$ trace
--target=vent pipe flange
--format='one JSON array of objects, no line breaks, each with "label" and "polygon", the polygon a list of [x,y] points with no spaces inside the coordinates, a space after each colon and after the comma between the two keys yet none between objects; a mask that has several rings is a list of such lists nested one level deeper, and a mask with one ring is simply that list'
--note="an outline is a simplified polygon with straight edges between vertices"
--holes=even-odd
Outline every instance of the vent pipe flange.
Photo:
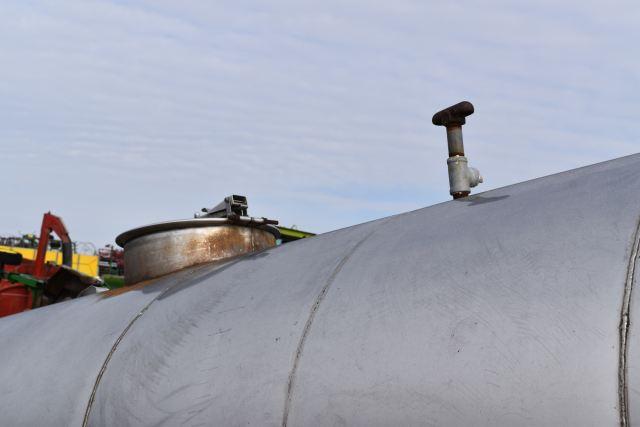
[{"label": "vent pipe flange", "polygon": [[432,119],[432,123],[437,126],[446,126],[449,157],[447,160],[450,188],[450,195],[455,199],[465,197],[470,194],[470,189],[483,182],[483,179],[478,170],[468,166],[468,162],[465,156],[464,149],[462,131],[462,127],[466,122],[466,117],[474,113],[474,107],[469,101],[464,101],[437,112]]}]

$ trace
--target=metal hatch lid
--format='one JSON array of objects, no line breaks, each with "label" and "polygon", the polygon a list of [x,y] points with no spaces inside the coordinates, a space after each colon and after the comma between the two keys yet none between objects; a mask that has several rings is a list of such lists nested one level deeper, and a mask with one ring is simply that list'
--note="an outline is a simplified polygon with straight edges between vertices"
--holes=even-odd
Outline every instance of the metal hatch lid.
[{"label": "metal hatch lid", "polygon": [[235,218],[199,218],[169,221],[156,223],[143,226],[126,231],[117,236],[115,240],[118,245],[124,248],[127,243],[137,238],[156,233],[167,231],[191,228],[209,227],[227,225],[234,225],[261,229],[270,233],[277,239],[281,238],[280,232],[275,226],[268,223],[271,220],[246,216],[239,216]]}]

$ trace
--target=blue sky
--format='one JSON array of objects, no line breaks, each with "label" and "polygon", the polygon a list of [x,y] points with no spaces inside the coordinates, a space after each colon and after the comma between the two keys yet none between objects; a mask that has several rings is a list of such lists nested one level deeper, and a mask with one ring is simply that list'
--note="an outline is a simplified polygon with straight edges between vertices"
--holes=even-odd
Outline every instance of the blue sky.
[{"label": "blue sky", "polygon": [[429,123],[433,112],[466,98],[477,107],[463,131],[470,164],[479,168],[485,179],[481,191],[639,151],[640,77],[640,2],[393,1],[251,2],[236,1],[56,2],[1,1],[0,6],[0,149],[4,180],[4,209],[0,209],[0,234],[37,231],[42,213],[49,210],[63,216],[74,239],[104,245],[125,229],[158,221],[189,217],[201,207],[213,205],[230,193],[248,195],[251,214],[279,219],[282,224],[322,232],[448,200],[445,132]]}]

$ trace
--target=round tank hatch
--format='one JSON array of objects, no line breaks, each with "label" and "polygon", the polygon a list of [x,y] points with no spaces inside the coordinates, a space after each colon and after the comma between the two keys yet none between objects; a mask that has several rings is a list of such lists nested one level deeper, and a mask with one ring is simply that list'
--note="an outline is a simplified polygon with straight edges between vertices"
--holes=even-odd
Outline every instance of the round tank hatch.
[{"label": "round tank hatch", "polygon": [[232,214],[226,217],[203,216],[192,219],[171,221],[153,224],[133,229],[120,234],[116,239],[116,243],[124,248],[125,276],[125,284],[129,285],[168,274],[194,265],[227,259],[275,246],[281,232],[273,225],[278,221]]}]

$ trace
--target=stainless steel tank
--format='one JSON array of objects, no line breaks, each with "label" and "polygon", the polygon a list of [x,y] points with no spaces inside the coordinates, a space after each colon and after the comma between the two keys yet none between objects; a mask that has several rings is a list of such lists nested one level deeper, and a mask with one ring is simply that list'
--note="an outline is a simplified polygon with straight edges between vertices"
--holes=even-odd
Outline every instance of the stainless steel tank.
[{"label": "stainless steel tank", "polygon": [[0,319],[0,415],[3,425],[116,426],[139,425],[357,425],[439,425],[454,426],[485,425],[592,426],[640,424],[640,295],[635,289],[640,205],[640,154],[499,189],[287,244],[228,261],[219,261],[189,268],[118,291],[107,292]]}]

